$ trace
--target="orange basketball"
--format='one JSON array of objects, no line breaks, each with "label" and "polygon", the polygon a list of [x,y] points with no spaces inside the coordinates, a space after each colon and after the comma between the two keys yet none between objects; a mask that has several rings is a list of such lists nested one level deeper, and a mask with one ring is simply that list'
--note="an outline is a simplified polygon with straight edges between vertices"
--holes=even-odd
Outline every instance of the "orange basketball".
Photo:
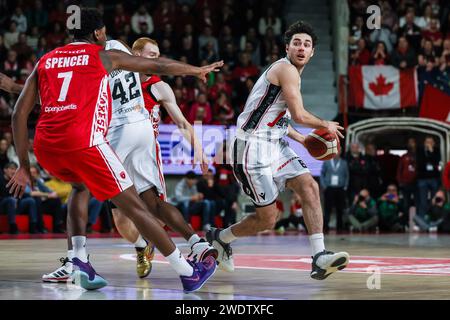
[{"label": "orange basketball", "polygon": [[323,161],[332,159],[337,155],[340,150],[340,143],[338,138],[325,129],[316,129],[308,134],[305,140],[305,146],[308,151],[315,159]]}]

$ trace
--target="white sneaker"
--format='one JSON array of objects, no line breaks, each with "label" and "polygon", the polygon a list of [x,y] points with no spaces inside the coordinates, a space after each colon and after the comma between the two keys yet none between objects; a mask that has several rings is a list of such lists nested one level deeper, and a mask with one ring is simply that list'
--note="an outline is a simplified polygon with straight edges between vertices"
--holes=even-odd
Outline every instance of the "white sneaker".
[{"label": "white sneaker", "polygon": [[42,277],[42,281],[45,282],[59,283],[61,282],[66,283],[64,282],[69,282],[73,279],[71,278],[73,271],[73,267],[72,262],[67,258],[69,257],[63,257],[59,259],[62,264],[63,265],[54,271],[48,274],[44,274]]},{"label": "white sneaker", "polygon": [[188,255],[188,259],[195,263],[203,261],[206,257],[211,256],[213,256],[216,260],[218,256],[218,250],[216,249],[203,239],[202,239],[192,245],[190,254]]},{"label": "white sneaker", "polygon": [[234,272],[234,260],[232,254],[232,250],[231,245],[223,242],[219,239],[219,234],[222,229],[212,227],[206,234],[206,239],[212,246],[218,250],[218,255],[217,260],[219,268],[225,271],[230,272]]},{"label": "white sneaker", "polygon": [[313,258],[312,265],[311,278],[318,280],[323,280],[333,273],[340,270],[344,269],[348,265],[349,261],[349,255],[347,252],[343,252],[333,253],[334,252],[324,250],[324,251],[317,253]]}]

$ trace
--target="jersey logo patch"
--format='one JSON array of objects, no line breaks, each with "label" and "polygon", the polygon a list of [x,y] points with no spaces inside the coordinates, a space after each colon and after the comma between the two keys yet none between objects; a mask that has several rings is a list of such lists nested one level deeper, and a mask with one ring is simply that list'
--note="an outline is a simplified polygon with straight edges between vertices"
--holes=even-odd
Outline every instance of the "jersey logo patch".
[{"label": "jersey logo patch", "polygon": [[126,177],[126,175],[124,171],[120,172],[120,177],[123,179],[127,178]]}]

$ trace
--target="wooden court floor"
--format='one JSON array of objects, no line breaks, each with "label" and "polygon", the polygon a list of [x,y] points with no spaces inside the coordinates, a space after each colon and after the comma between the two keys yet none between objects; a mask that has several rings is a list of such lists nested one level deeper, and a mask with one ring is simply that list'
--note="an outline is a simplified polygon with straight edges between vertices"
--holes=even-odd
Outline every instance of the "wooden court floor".
[{"label": "wooden court floor", "polygon": [[[240,239],[234,246],[236,271],[232,274],[219,270],[201,290],[194,294],[183,294],[179,279],[159,253],[155,258],[153,270],[148,279],[138,279],[135,273],[134,249],[122,239],[88,239],[88,250],[91,255],[91,260],[97,271],[109,281],[109,286],[97,291],[86,291],[72,284],[48,284],[40,282],[43,272],[50,272],[60,265],[58,259],[65,254],[66,241],[62,239],[10,240],[0,240],[0,299],[42,299],[47,300],[86,299],[131,300],[170,299],[204,300],[211,299],[242,300],[265,299],[450,299],[450,235],[410,234],[390,235],[330,235],[326,237],[326,245],[329,250],[344,250],[350,253],[351,259],[347,269],[331,276],[323,281],[312,280],[309,276],[311,259],[308,239],[305,235],[261,236]],[[174,238],[177,245],[187,254],[188,248],[180,238]]]}]

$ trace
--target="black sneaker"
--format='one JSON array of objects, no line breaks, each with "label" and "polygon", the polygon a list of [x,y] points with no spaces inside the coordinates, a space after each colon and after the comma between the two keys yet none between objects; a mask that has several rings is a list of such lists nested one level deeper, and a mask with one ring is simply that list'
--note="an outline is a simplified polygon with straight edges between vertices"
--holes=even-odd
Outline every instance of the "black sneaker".
[{"label": "black sneaker", "polygon": [[223,269],[224,271],[233,272],[234,270],[234,260],[232,254],[232,249],[231,245],[224,242],[219,238],[219,233],[224,229],[216,228],[212,227],[209,231],[206,232],[206,239],[212,246],[218,250],[218,255],[217,260],[219,268]]},{"label": "black sneaker", "polygon": [[348,265],[349,261],[349,254],[346,252],[340,252],[336,253],[329,251],[324,250],[324,251],[318,253],[313,257],[312,265],[311,278],[318,280],[323,280],[333,273],[340,270],[344,269]]},{"label": "black sneaker", "polygon": [[19,234],[19,230],[18,229],[17,224],[13,223],[14,224],[10,224],[9,227],[9,232],[7,233],[12,234]]}]

